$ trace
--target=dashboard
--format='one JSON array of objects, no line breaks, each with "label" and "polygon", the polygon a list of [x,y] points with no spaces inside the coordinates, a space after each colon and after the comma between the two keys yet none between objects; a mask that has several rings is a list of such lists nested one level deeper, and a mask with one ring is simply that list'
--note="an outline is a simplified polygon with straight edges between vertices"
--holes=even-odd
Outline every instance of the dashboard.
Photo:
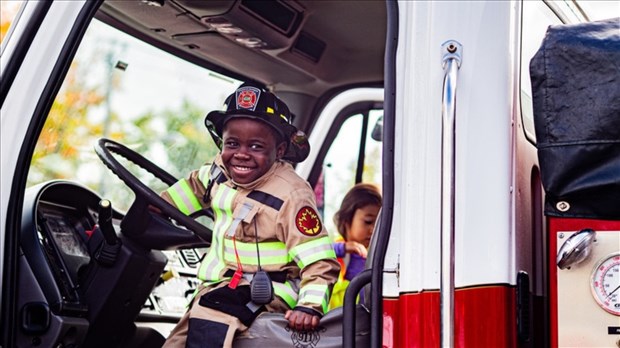
[{"label": "dashboard", "polygon": [[[135,322],[145,320],[167,322],[176,322],[182,315],[198,284],[195,275],[200,261],[207,248],[191,248],[176,250],[153,250],[126,236],[120,231],[124,215],[110,207],[108,211],[102,209],[103,200],[98,194],[77,183],[56,180],[31,187],[25,195],[20,242],[22,252],[18,303],[23,320],[21,334],[17,341],[29,345],[34,336],[46,342],[94,347],[119,346],[135,329]],[[127,230],[133,226],[123,226]]]},{"label": "dashboard", "polygon": [[187,306],[200,282],[196,277],[196,273],[201,260],[208,248],[196,248],[194,249],[185,249],[170,251],[163,251],[168,259],[168,263],[160,279],[150,295],[141,311],[141,315],[151,319],[155,316],[168,317],[177,320],[186,312]]},{"label": "dashboard", "polygon": [[59,181],[52,184],[36,186],[28,190],[25,199],[21,239],[21,247],[44,294],[53,312],[60,315],[73,315],[84,316],[89,309],[80,294],[80,282],[91,261],[88,245],[87,232],[93,230],[96,223],[97,213],[96,209],[99,198],[92,192],[69,183]]}]

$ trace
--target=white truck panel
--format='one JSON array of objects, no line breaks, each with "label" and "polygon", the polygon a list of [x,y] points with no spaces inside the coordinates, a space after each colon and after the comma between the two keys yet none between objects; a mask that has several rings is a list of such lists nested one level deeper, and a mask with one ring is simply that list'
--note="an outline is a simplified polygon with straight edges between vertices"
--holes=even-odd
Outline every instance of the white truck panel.
[{"label": "white truck panel", "polygon": [[[455,40],[463,45],[463,59],[458,75],[456,98],[456,204],[455,213],[456,235],[456,287],[498,283],[510,283],[511,279],[512,240],[511,225],[511,150],[511,115],[513,109],[514,51],[513,27],[501,23],[510,23],[518,6],[511,2],[411,2],[398,2],[401,13],[398,65],[409,67],[404,71],[397,71],[396,115],[396,186],[395,201],[402,204],[395,206],[394,231],[400,231],[400,291],[417,291],[438,289],[440,276],[441,106],[443,75],[440,48],[446,40]],[[403,64],[404,59],[412,63]]]}]

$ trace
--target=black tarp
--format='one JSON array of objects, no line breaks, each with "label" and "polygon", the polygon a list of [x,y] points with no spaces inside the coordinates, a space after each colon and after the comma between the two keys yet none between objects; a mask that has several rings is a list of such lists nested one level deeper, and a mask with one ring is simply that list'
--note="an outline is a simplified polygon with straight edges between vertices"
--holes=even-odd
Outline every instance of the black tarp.
[{"label": "black tarp", "polygon": [[620,18],[570,25],[549,26],[541,47],[530,62],[530,73],[532,85],[534,115],[538,154],[542,181],[545,192],[545,214],[551,216],[610,219],[620,219]]}]

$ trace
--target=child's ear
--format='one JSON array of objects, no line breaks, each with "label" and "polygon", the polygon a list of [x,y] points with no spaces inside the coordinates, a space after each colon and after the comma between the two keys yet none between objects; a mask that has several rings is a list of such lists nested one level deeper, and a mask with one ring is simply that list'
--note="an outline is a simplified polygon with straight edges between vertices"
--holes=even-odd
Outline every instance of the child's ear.
[{"label": "child's ear", "polygon": [[284,155],[286,150],[286,143],[284,142],[282,142],[277,146],[276,151],[276,159],[280,160]]}]

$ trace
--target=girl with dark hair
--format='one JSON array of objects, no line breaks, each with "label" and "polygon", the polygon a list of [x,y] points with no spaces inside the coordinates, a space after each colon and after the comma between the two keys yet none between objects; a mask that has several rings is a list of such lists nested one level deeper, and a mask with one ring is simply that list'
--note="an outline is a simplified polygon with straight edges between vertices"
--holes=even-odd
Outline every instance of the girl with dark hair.
[{"label": "girl with dark hair", "polygon": [[382,197],[377,185],[366,183],[358,183],[349,190],[341,203],[340,209],[334,214],[334,221],[340,234],[336,238],[334,245],[335,252],[341,265],[339,280],[335,285],[330,302],[330,309],[342,306],[345,290],[351,280],[364,269],[370,240],[382,203]]}]

